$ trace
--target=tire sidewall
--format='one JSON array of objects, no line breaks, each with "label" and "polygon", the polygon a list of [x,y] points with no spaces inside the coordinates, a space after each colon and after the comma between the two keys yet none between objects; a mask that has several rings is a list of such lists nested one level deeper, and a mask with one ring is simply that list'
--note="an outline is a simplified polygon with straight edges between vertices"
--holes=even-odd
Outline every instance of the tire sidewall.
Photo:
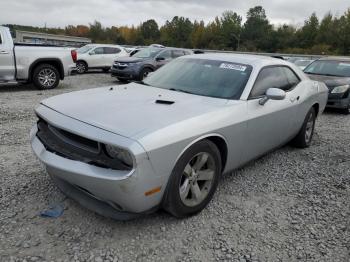
[{"label": "tire sidewall", "polygon": [[[184,217],[189,216],[195,214],[199,212],[206,207],[212,198],[217,188],[222,167],[221,162],[221,158],[220,153],[218,149],[215,144],[208,140],[203,140],[193,145],[188,149],[185,152],[179,159],[176,164],[169,179],[164,198],[163,206],[166,210],[172,214],[177,217]],[[203,152],[205,152],[209,154],[213,157],[216,167],[214,178],[212,182],[212,186],[207,196],[201,203],[196,206],[190,207],[185,205],[182,201],[180,197],[179,187],[181,178],[183,174],[185,167],[192,158],[197,154]]]},{"label": "tire sidewall", "polygon": [[[33,74],[33,82],[36,87],[41,90],[47,90],[56,88],[58,86],[60,79],[60,75],[58,71],[54,66],[47,64],[43,64],[36,67]],[[39,74],[43,69],[48,69],[52,70],[55,74],[56,75],[56,79],[53,85],[48,87],[41,84],[39,80]]]},{"label": "tire sidewall", "polygon": [[[303,134],[304,142],[306,147],[309,147],[312,142],[313,137],[314,133],[315,127],[316,116],[315,109],[312,107],[309,111],[307,115],[306,116],[303,126]],[[307,124],[310,116],[311,113],[313,116],[313,126],[311,136],[309,140],[310,141],[306,141],[305,135],[306,131]]]}]

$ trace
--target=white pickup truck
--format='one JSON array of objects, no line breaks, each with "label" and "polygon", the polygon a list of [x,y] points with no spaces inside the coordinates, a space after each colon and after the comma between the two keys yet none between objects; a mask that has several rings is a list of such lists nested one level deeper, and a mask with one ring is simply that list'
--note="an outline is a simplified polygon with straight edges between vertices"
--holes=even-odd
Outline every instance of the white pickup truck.
[{"label": "white pickup truck", "polygon": [[77,54],[75,50],[63,47],[58,47],[40,46],[21,44],[14,44],[12,37],[8,28],[6,27],[0,26],[0,83],[5,82],[20,82],[33,83],[38,89],[52,89],[58,86],[60,80],[69,75],[75,70]]}]

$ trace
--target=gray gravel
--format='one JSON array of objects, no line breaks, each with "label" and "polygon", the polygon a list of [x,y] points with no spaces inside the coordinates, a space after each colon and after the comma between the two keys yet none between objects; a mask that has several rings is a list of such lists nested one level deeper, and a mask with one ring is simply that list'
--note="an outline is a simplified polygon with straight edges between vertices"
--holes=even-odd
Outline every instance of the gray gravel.
[{"label": "gray gravel", "polygon": [[[33,110],[40,100],[53,95],[87,88],[118,84],[108,74],[89,74],[67,78],[56,90],[40,91],[31,86],[0,86],[0,261],[186,261],[237,261],[241,262],[266,261],[350,261],[350,117],[334,112],[327,112],[319,118],[313,144],[309,149],[299,150],[286,146],[230,174],[223,176],[214,199],[202,213],[188,219],[178,220],[161,211],[134,221],[120,222],[105,218],[88,211],[63,195],[51,181],[31,151],[28,139],[29,131],[36,119]],[[39,212],[46,209],[49,205],[62,202],[65,207],[64,214],[56,219],[39,217]]]}]

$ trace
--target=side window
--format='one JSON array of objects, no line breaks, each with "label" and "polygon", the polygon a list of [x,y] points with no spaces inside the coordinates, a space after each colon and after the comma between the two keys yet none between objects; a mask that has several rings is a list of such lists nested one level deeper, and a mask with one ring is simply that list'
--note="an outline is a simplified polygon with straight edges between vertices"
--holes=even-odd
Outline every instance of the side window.
[{"label": "side window", "polygon": [[104,48],[103,47],[99,47],[94,49],[94,54],[98,55],[103,54],[104,54]]},{"label": "side window", "polygon": [[104,50],[104,54],[117,54],[121,52],[122,51],[118,48],[109,47],[105,47]]},{"label": "side window", "polygon": [[187,51],[184,51],[185,55],[191,55],[191,52]]},{"label": "side window", "polygon": [[288,91],[288,90],[293,88],[300,83],[300,79],[297,76],[291,69],[287,67],[283,67],[283,69],[285,73],[287,78],[290,85],[288,89],[284,91]]},{"label": "side window", "polygon": [[177,58],[183,56],[185,54],[183,50],[174,50],[172,51],[173,53],[173,58]]},{"label": "side window", "polygon": [[0,33],[0,46],[2,43],[2,37]]},{"label": "side window", "polygon": [[162,52],[159,54],[159,57],[163,57],[165,60],[172,59],[172,54],[171,50],[166,50]]},{"label": "side window", "polygon": [[253,88],[250,95],[250,98],[254,98],[264,96],[268,88],[278,88],[286,91],[287,90],[289,89],[290,85],[282,67],[269,67],[261,70],[257,78]]}]

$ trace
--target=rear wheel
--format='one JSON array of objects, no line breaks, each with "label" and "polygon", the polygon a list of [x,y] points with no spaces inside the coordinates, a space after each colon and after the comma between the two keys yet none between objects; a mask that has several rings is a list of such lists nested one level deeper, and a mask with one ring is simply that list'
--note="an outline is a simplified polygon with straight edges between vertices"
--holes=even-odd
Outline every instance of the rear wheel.
[{"label": "rear wheel", "polygon": [[221,172],[221,158],[220,153],[215,144],[208,140],[203,140],[190,147],[181,157],[176,164],[168,183],[163,203],[164,209],[176,217],[186,217],[197,213],[206,207],[212,198],[216,190]]},{"label": "rear wheel", "polygon": [[49,64],[41,64],[34,69],[33,76],[33,82],[35,86],[39,89],[43,90],[48,89],[53,89],[57,87],[59,83],[60,79],[60,76],[58,70],[53,66]]},{"label": "rear wheel", "polygon": [[342,113],[346,115],[350,114],[350,105],[349,103],[348,107],[342,110]]},{"label": "rear wheel", "polygon": [[87,72],[88,67],[86,63],[87,62],[81,61],[77,61],[76,65],[76,69],[78,74],[82,74],[86,72]]},{"label": "rear wheel", "polygon": [[297,136],[292,140],[292,144],[296,147],[301,148],[305,148],[309,147],[312,141],[315,126],[316,114],[315,109],[312,107],[307,114],[302,127]]}]

